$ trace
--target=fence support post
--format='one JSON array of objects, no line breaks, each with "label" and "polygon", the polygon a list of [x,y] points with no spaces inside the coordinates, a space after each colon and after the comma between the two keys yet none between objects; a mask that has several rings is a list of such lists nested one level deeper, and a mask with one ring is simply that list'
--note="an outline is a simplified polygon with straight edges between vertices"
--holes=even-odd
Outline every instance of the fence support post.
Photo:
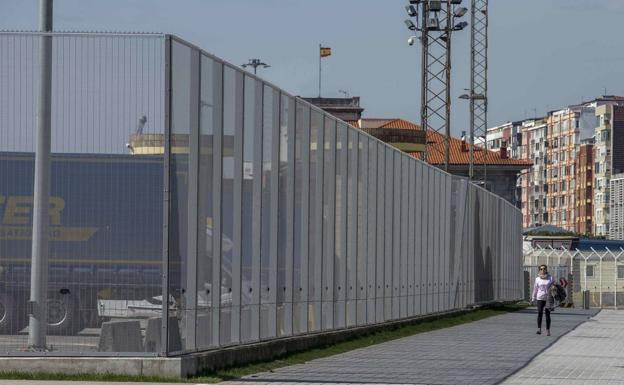
[{"label": "fence support post", "polygon": [[602,280],[602,268],[603,256],[599,256],[599,268],[600,272],[599,283],[599,303],[601,309],[602,307],[602,299],[603,293]]},{"label": "fence support post", "polygon": [[39,57],[40,61],[39,72],[39,99],[37,121],[37,138],[36,142],[33,209],[33,218],[31,256],[31,263],[28,346],[32,350],[39,351],[47,349],[47,297],[49,268],[48,264],[49,250],[49,220],[50,178],[51,168],[50,164],[51,150],[52,66],[52,50],[53,36],[44,34],[52,32],[53,26],[53,0],[40,0],[39,5],[40,10],[39,19],[40,31],[44,33],[40,37]]},{"label": "fence support post", "polygon": [[[616,256],[612,254],[614,257],[614,309],[617,309],[617,281],[618,275],[617,262],[619,255],[617,258]],[[610,249],[609,252],[611,253]]]}]

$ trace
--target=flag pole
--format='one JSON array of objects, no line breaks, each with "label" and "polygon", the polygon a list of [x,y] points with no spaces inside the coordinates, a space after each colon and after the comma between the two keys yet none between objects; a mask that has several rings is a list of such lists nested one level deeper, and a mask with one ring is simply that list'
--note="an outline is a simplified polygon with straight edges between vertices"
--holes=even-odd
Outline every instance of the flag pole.
[{"label": "flag pole", "polygon": [[320,100],[321,97],[321,78],[322,72],[321,68],[322,58],[321,50],[322,46],[323,45],[319,44],[319,52],[318,50],[319,56],[319,91],[318,96]]}]

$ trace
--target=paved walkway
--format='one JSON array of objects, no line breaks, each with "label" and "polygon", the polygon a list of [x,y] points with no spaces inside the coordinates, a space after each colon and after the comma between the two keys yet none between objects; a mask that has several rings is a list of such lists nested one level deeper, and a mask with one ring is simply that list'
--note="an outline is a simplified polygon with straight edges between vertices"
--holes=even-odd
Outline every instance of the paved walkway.
[{"label": "paved walkway", "polygon": [[406,384],[497,384],[521,368],[560,337],[588,319],[595,312],[573,309],[557,309],[553,315],[552,336],[536,335],[536,317],[534,308],[466,324],[413,336],[375,346],[276,370],[271,373],[261,373],[228,385],[248,385],[293,383],[299,385],[306,383],[317,384],[321,383]]},{"label": "paved walkway", "polygon": [[[574,350],[573,362],[565,364],[574,369],[579,367],[592,347],[607,344],[608,348],[600,354],[591,355],[602,364],[591,363],[596,367],[594,372],[584,371],[578,372],[588,377],[601,375],[597,367],[605,364],[601,357],[608,357],[619,348],[620,355],[607,361],[616,369],[618,356],[621,361],[624,342],[624,313],[613,313],[621,318],[610,320],[598,318],[583,325],[549,349],[556,340],[587,320],[596,312],[576,309],[558,309],[553,315],[552,337],[535,334],[535,309],[528,309],[467,324],[417,335],[338,355],[251,376],[226,385],[331,384],[496,384],[506,379],[509,384],[540,384],[574,384],[569,378],[562,382],[540,382],[550,378],[547,369],[532,368],[532,365],[546,365],[540,356],[514,376],[507,378],[522,368],[542,351],[545,357],[560,345],[573,341],[567,348]],[[67,385],[68,381],[50,382],[0,380],[0,385]],[[608,340],[612,335],[619,335],[617,342]],[[562,360],[562,356],[555,352],[554,359]],[[88,385],[104,385],[104,383],[80,383]],[[545,376],[531,377],[537,371]],[[614,382],[597,382],[597,384],[610,384]],[[563,377],[559,374],[556,381],[561,381]],[[575,337],[583,329],[585,334]],[[623,369],[619,378],[624,379]]]},{"label": "paved walkway", "polygon": [[624,311],[602,310],[598,315],[571,332],[532,361],[523,369],[507,380],[504,384],[562,384],[571,385],[580,384],[609,385],[624,384]]}]

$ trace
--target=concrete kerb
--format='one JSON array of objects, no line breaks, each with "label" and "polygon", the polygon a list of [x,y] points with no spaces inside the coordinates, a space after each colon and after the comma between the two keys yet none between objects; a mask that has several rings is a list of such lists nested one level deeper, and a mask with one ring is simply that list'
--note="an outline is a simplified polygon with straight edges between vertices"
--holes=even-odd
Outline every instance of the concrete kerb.
[{"label": "concrete kerb", "polygon": [[[56,356],[24,357],[0,357],[0,372],[83,374],[115,374],[135,376],[149,376],[165,378],[184,378],[203,372],[208,372],[233,366],[270,360],[285,355],[345,341],[353,338],[410,325],[433,321],[449,316],[466,314],[475,311],[476,307],[399,320],[381,324],[363,326],[327,332],[281,338],[273,340],[229,347],[206,351],[189,353],[173,357],[60,357]],[[504,304],[498,303],[488,305],[482,304],[478,308],[491,307]]]}]

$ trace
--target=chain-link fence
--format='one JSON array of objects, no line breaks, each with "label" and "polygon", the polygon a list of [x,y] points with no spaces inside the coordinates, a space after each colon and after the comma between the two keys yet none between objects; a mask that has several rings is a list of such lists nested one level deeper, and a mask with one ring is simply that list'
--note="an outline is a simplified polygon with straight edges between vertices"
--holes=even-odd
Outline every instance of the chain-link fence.
[{"label": "chain-link fence", "polygon": [[[379,141],[274,86],[170,35],[0,33],[0,350],[6,354],[172,355],[291,336],[342,329],[457,309],[476,303],[522,298],[521,215],[512,205],[462,178],[451,176]],[[27,340],[29,312],[33,182],[40,40],[52,37],[52,145],[48,281],[47,352],[30,352]]]},{"label": "chain-link fence", "polygon": [[576,306],[605,307],[617,308],[624,305],[624,249],[612,250],[607,248],[583,250],[547,249],[538,246],[534,248],[524,249],[524,262],[525,270],[531,269],[530,279],[534,281],[536,274],[535,267],[544,264],[548,266],[549,271],[555,272],[554,277],[558,280],[564,279],[569,286],[572,294],[568,300]]}]

